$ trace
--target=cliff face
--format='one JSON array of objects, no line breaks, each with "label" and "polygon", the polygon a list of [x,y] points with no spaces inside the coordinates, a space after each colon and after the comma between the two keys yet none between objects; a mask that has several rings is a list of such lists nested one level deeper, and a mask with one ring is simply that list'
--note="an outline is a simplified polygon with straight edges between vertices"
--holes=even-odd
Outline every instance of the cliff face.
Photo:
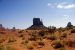
[{"label": "cliff face", "polygon": [[41,22],[40,18],[33,18],[33,25],[28,28],[29,29],[37,30],[42,29],[46,29],[48,28],[44,26],[42,20]]},{"label": "cliff face", "polygon": [[33,25],[34,25],[38,26],[43,25],[42,21],[40,21],[40,18],[33,18]]}]

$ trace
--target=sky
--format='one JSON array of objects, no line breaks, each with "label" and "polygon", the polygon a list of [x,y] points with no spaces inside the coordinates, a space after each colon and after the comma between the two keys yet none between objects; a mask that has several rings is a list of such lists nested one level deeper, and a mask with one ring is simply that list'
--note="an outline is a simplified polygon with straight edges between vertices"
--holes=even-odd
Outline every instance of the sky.
[{"label": "sky", "polygon": [[2,25],[6,28],[10,28],[15,27],[19,29],[25,29],[29,27],[33,24],[33,21],[32,21],[34,17],[37,18],[41,18],[43,22],[44,25],[48,27],[49,26],[64,27],[66,27],[67,23],[70,22],[74,25],[75,25],[75,13],[74,15],[75,11],[75,0],[0,0],[0,24],[4,24]]}]

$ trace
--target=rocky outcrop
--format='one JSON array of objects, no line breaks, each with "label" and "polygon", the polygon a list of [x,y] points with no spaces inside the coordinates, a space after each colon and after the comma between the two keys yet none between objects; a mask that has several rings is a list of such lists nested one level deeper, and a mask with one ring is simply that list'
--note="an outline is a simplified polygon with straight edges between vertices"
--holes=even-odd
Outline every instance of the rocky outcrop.
[{"label": "rocky outcrop", "polygon": [[3,27],[1,23],[0,26],[1,29]]},{"label": "rocky outcrop", "polygon": [[4,31],[5,29],[1,23],[0,26],[0,31]]},{"label": "rocky outcrop", "polygon": [[74,26],[70,23],[72,22],[68,22],[67,27],[71,27]]},{"label": "rocky outcrop", "polygon": [[68,21],[67,28],[73,28],[73,26],[70,21],[69,23]]},{"label": "rocky outcrop", "polygon": [[33,18],[33,25],[39,26],[42,25],[43,27],[43,22],[39,20],[41,19],[39,18]]},{"label": "rocky outcrop", "polygon": [[44,26],[42,20],[41,22],[40,18],[33,18],[33,25],[26,29],[29,29],[38,30],[42,29],[46,29],[48,28]]}]

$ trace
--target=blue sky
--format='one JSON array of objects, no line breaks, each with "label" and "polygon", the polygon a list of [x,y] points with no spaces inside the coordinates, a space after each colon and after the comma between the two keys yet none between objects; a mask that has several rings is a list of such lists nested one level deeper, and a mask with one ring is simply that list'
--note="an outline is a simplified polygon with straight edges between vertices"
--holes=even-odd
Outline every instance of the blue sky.
[{"label": "blue sky", "polygon": [[31,26],[33,21],[32,21],[34,17],[38,17],[41,18],[45,26],[51,26],[49,25],[53,26],[51,25],[58,27],[65,27],[66,25],[69,21],[72,22],[73,25],[75,25],[75,13],[74,15],[75,11],[75,0],[0,0],[0,23],[4,25],[3,26],[7,28],[7,27],[10,28],[14,27],[15,26],[17,28],[23,29],[28,27]]}]

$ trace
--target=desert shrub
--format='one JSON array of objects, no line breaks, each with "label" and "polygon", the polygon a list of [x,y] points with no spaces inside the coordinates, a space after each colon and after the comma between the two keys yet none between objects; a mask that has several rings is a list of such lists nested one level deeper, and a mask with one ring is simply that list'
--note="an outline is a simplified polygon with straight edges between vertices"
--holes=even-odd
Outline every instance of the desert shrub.
[{"label": "desert shrub", "polygon": [[43,46],[45,45],[44,42],[40,41],[39,40],[38,45]]},{"label": "desert shrub", "polygon": [[70,47],[75,47],[75,41],[68,40],[70,41],[66,41],[66,45]]},{"label": "desert shrub", "polygon": [[4,50],[4,46],[2,45],[0,45],[0,50]]},{"label": "desert shrub", "polygon": [[67,43],[66,41],[66,45],[69,45],[67,46],[72,47],[72,41],[68,41]]},{"label": "desert shrub", "polygon": [[54,26],[50,26],[49,25],[48,30],[50,33],[54,33],[56,29],[56,27]]},{"label": "desert shrub", "polygon": [[41,48],[45,45],[43,41],[41,41],[37,42],[37,44],[38,46],[36,47]]},{"label": "desert shrub", "polygon": [[44,37],[45,33],[44,31],[36,32],[37,31],[33,32],[32,32],[30,36],[32,37],[30,38],[35,38],[37,40],[38,39],[42,39]]},{"label": "desert shrub", "polygon": [[27,29],[26,32],[28,32]]},{"label": "desert shrub", "polygon": [[65,46],[63,45],[59,42],[56,42],[52,44],[53,48],[58,49],[59,48],[63,48]]},{"label": "desert shrub", "polygon": [[45,35],[45,32],[43,31],[41,31],[37,34],[42,37]]},{"label": "desert shrub", "polygon": [[66,32],[65,34],[64,32],[61,36],[61,37],[66,38],[67,36]]},{"label": "desert shrub", "polygon": [[28,35],[36,37],[38,33],[35,31],[32,32]]},{"label": "desert shrub", "polygon": [[72,28],[71,33],[75,33],[75,29],[73,29]]},{"label": "desert shrub", "polygon": [[38,43],[37,45],[37,42],[33,42],[33,44],[32,45],[36,47],[37,47]]},{"label": "desert shrub", "polygon": [[32,32],[30,35],[30,36],[29,40],[34,41],[38,40],[35,38],[39,36],[36,34],[39,34],[35,31],[36,32]]},{"label": "desert shrub", "polygon": [[28,40],[26,40],[21,43],[22,44],[27,44],[28,42]]},{"label": "desert shrub", "polygon": [[56,37],[53,35],[49,35],[51,36],[47,37],[47,39],[52,40],[56,40]]},{"label": "desert shrub", "polygon": [[9,37],[8,43],[14,42],[17,41],[13,38],[15,37]]},{"label": "desert shrub", "polygon": [[31,50],[35,49],[31,46],[26,47],[30,50]]},{"label": "desert shrub", "polygon": [[23,37],[23,34],[20,34],[19,37]]},{"label": "desert shrub", "polygon": [[32,35],[29,39],[29,40],[34,41],[36,41],[36,38],[33,36]]},{"label": "desert shrub", "polygon": [[22,40],[25,40],[25,37],[23,35]]},{"label": "desert shrub", "polygon": [[6,49],[7,50],[14,50],[11,46],[7,46]]},{"label": "desert shrub", "polygon": [[29,47],[27,46],[29,42],[28,40],[27,40],[23,41],[21,43],[25,48]]},{"label": "desert shrub", "polygon": [[19,33],[23,33],[24,30],[20,30],[20,31],[17,32]]},{"label": "desert shrub", "polygon": [[28,43],[28,40],[25,40],[25,43]]},{"label": "desert shrub", "polygon": [[2,38],[0,39],[0,43],[2,43],[6,40],[3,38]]},{"label": "desert shrub", "polygon": [[38,40],[42,41],[43,39],[43,37],[36,37],[36,40]]},{"label": "desert shrub", "polygon": [[57,50],[67,50],[64,48],[60,48]]},{"label": "desert shrub", "polygon": [[0,34],[5,34],[5,32],[0,32]]},{"label": "desert shrub", "polygon": [[46,33],[42,31],[38,32],[34,31],[36,32],[32,32],[30,35],[29,41],[30,40],[34,41],[38,40],[42,40],[45,34]]},{"label": "desert shrub", "polygon": [[21,30],[17,33],[19,33],[19,37],[23,37],[23,31],[25,30]]}]

